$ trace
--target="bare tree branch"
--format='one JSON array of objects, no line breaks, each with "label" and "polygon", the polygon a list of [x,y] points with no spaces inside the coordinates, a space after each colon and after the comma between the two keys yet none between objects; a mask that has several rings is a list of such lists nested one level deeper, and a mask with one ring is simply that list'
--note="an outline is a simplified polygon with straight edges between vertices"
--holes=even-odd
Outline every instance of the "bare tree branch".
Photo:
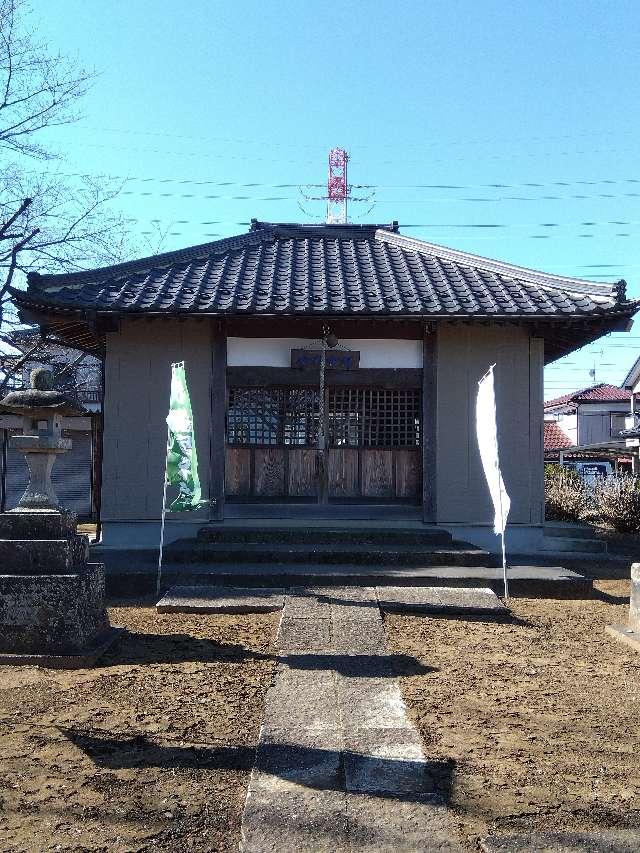
[{"label": "bare tree branch", "polygon": [[[79,104],[95,75],[49,49],[30,26],[30,10],[24,0],[0,0],[0,150],[4,150],[0,170],[0,390],[17,378],[22,367],[30,361],[48,363],[52,345],[33,330],[26,330],[8,289],[24,287],[26,274],[33,270],[45,273],[75,270],[122,260],[126,230],[121,217],[110,209],[122,186],[108,178],[90,178],[68,169],[69,174],[35,171],[27,161],[59,159],[59,155],[41,141],[41,130],[77,121]],[[78,357],[61,343],[56,353],[57,375],[67,382],[75,382],[86,357],[82,352]],[[27,346],[20,345],[16,356],[16,335],[26,335]]]}]

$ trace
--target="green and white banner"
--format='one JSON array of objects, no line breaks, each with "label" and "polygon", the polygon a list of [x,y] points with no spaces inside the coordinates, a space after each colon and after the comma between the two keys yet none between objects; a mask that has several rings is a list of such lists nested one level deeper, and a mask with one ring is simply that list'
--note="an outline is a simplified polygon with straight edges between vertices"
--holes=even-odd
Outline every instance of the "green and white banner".
[{"label": "green and white banner", "polygon": [[179,494],[166,510],[170,512],[191,511],[199,508],[205,503],[201,498],[201,488],[199,479],[192,409],[186,379],[184,362],[172,364],[170,403],[170,410],[167,417],[168,433],[166,468],[166,484],[179,487]]}]

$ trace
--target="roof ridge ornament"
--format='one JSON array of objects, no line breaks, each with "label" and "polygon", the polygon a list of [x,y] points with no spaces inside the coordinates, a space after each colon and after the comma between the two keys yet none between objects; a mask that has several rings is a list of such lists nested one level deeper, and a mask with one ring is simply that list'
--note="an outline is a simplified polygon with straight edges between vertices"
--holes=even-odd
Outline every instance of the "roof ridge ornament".
[{"label": "roof ridge ornament", "polygon": [[616,301],[621,302],[626,302],[626,295],[627,283],[625,279],[620,279],[618,282],[614,283],[613,288],[616,299]]}]

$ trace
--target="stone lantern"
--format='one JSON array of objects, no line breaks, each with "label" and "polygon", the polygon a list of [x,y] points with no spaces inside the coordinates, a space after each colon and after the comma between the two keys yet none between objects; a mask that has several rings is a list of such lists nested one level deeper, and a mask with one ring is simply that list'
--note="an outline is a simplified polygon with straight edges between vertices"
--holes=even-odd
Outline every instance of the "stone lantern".
[{"label": "stone lantern", "polygon": [[31,372],[29,389],[11,392],[0,403],[1,411],[23,416],[23,434],[10,438],[10,446],[24,454],[29,471],[30,479],[29,484],[17,507],[13,511],[61,512],[52,484],[51,475],[56,456],[71,449],[72,441],[62,437],[62,417],[86,414],[86,409],[53,388],[53,374],[48,370],[40,368]]},{"label": "stone lantern", "polygon": [[16,509],[0,514],[0,664],[36,663],[43,666],[68,668],[91,666],[122,632],[110,626],[104,603],[105,593],[104,566],[89,562],[89,537],[77,534],[77,516],[60,507],[51,482],[52,469],[57,455],[69,451],[72,442],[62,437],[62,420],[64,416],[85,414],[83,407],[54,389],[51,371],[39,369],[32,372],[30,389],[9,393],[0,403],[0,412],[16,414],[23,417],[23,434],[11,437],[11,446],[25,455],[30,477],[29,484]]},{"label": "stone lantern", "polygon": [[631,582],[630,603],[628,621],[627,625],[620,624],[616,624],[606,627],[606,631],[615,638],[629,645],[637,651],[640,651],[640,563],[633,563],[631,567]]}]

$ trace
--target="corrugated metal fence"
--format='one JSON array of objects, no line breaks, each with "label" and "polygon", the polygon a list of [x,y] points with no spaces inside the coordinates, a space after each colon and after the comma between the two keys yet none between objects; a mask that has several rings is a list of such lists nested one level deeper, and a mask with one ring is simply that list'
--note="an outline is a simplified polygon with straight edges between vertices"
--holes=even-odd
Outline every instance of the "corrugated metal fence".
[{"label": "corrugated metal fence", "polygon": [[[52,477],[54,488],[62,506],[77,513],[80,518],[88,519],[92,517],[93,496],[92,491],[92,431],[64,430],[62,435],[72,439],[72,448],[69,452],[59,455],[54,466]],[[0,503],[8,511],[16,506],[28,483],[28,472],[24,456],[20,453],[8,447],[8,436],[15,431],[8,429],[0,429],[0,446],[2,450],[0,457]]]}]

